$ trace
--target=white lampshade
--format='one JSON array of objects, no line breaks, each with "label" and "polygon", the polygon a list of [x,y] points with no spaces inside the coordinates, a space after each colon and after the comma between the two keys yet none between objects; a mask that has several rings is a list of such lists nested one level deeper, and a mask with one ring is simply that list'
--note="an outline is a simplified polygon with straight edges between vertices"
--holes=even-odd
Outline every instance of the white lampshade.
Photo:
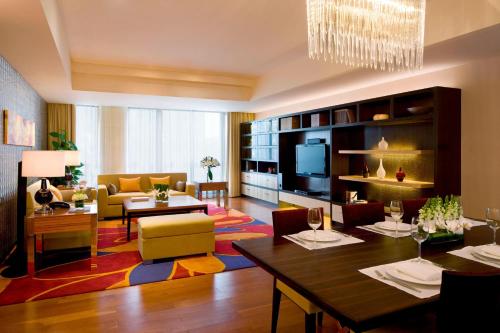
[{"label": "white lampshade", "polygon": [[79,166],[80,164],[80,152],[78,151],[64,151],[65,155],[66,162],[65,163],[66,166]]},{"label": "white lampshade", "polygon": [[22,177],[60,177],[65,176],[65,155],[63,151],[31,151],[27,150],[22,152]]}]

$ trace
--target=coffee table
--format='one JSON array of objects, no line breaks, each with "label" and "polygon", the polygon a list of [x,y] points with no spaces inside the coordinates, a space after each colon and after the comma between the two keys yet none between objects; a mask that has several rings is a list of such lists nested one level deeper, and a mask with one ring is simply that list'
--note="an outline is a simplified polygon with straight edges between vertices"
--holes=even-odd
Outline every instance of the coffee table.
[{"label": "coffee table", "polygon": [[122,207],[122,223],[124,223],[126,216],[127,220],[127,240],[130,241],[130,233],[131,219],[134,217],[140,217],[161,215],[170,214],[188,213],[193,211],[202,210],[208,215],[208,205],[188,195],[184,195],[180,196],[170,196],[168,202],[158,204],[154,198],[150,198],[146,201],[132,201],[132,198],[128,198],[124,199]]}]

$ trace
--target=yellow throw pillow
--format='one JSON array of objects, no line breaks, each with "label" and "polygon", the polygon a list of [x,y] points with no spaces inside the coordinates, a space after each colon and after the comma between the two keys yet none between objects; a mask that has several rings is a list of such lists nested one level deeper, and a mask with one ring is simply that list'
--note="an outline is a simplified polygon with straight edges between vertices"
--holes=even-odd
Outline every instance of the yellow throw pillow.
[{"label": "yellow throw pillow", "polygon": [[138,178],[119,178],[120,186],[120,192],[142,192],[142,190],[140,186],[140,177],[136,177]]},{"label": "yellow throw pillow", "polygon": [[154,185],[157,184],[162,184],[170,186],[170,176],[167,176],[163,178],[158,178],[150,177],[151,187],[154,188]]}]

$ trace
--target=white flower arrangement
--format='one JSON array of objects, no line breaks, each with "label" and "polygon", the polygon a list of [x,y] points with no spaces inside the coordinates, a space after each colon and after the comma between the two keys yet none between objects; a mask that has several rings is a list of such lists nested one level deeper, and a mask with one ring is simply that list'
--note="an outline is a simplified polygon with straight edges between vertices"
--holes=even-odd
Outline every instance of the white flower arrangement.
[{"label": "white flower arrangement", "polygon": [[220,166],[220,162],[215,158],[210,156],[205,156],[200,162],[201,167],[206,168],[211,168]]},{"label": "white flower arrangement", "polygon": [[430,233],[443,232],[457,234],[463,234],[463,229],[470,229],[471,225],[467,220],[463,218],[463,210],[460,201],[460,197],[450,195],[452,196],[446,196],[444,200],[438,196],[434,198],[429,198],[424,206],[419,211],[419,219],[426,221],[430,221],[429,230]]},{"label": "white flower arrangement", "polygon": [[73,195],[72,196],[72,201],[83,201],[88,199],[88,197],[86,193],[86,189],[84,188],[77,188],[79,189],[75,189],[75,191]]}]

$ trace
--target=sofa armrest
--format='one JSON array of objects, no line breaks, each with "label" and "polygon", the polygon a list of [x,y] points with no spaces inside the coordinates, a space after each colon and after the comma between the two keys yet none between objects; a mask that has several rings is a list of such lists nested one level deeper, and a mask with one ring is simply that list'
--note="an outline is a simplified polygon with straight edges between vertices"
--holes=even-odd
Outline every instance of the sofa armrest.
[{"label": "sofa armrest", "polygon": [[185,190],[186,194],[192,196],[194,198],[196,198],[195,194],[196,190],[196,186],[194,184],[190,183],[186,183],[186,187]]},{"label": "sofa armrest", "polygon": [[105,216],[105,211],[108,204],[108,191],[106,185],[100,184],[99,186],[98,184],[97,194],[98,214],[99,217]]}]

